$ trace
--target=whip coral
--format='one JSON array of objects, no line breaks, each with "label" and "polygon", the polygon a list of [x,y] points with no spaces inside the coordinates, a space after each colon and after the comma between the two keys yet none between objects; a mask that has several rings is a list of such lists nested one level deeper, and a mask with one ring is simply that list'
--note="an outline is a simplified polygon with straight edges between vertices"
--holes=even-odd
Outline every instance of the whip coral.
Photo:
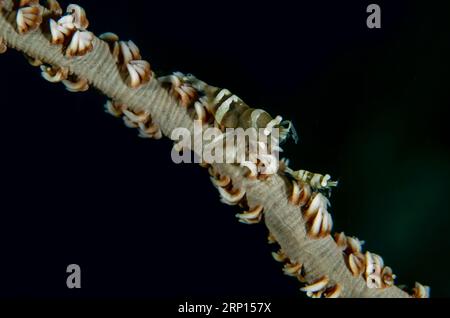
[{"label": "whip coral", "polygon": [[[158,139],[164,136],[170,137],[174,128],[183,127],[193,131],[193,119],[198,118],[207,126],[217,126],[222,130],[228,127],[262,127],[267,136],[274,127],[282,129],[282,138],[286,139],[294,133],[290,122],[284,122],[279,115],[273,117],[263,110],[250,108],[238,97],[227,90],[211,86],[193,77],[177,73],[155,78],[149,62],[143,59],[137,46],[131,41],[121,41],[114,33],[106,33],[98,37],[87,30],[89,24],[85,12],[80,6],[70,5],[63,17],[61,8],[56,1],[49,1],[47,8],[39,5],[37,1],[21,1],[19,7],[13,7],[11,1],[5,0],[0,20],[0,53],[4,52],[7,46],[43,63],[41,67],[42,77],[51,82],[61,82],[70,92],[82,92],[93,86],[109,98],[104,110],[117,117],[122,117],[127,126],[138,129],[141,137]],[[301,290],[311,297],[410,297],[408,293],[394,285],[395,276],[380,256],[367,251],[363,254],[361,241],[341,233],[332,236],[333,221],[329,209],[330,203],[326,190],[337,185],[327,174],[323,175],[301,170],[295,171],[287,166],[276,174],[268,176],[260,176],[254,166],[230,164],[203,164],[202,167],[208,168],[213,184],[218,190],[220,200],[225,204],[238,206],[244,210],[236,215],[239,221],[246,224],[265,223],[270,232],[269,242],[280,244],[280,250],[272,255],[276,261],[283,263],[282,271],[287,275],[295,277],[302,285]],[[427,297],[429,293],[429,288],[417,283],[411,297]],[[16,14],[16,24],[7,18],[12,13]]]}]

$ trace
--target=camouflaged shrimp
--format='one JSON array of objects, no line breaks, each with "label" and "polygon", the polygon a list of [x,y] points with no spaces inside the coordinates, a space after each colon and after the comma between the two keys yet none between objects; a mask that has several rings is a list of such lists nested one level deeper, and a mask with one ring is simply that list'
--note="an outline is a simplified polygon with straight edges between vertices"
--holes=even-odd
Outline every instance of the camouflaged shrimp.
[{"label": "camouflaged shrimp", "polygon": [[241,128],[245,129],[249,128],[264,129],[264,135],[269,136],[273,128],[279,128],[279,138],[280,143],[284,142],[288,137],[292,137],[296,144],[298,141],[298,137],[292,122],[287,120],[283,121],[281,116],[272,117],[269,113],[261,109],[254,109],[249,106],[237,96],[226,89],[210,86],[189,73],[185,78],[197,91],[203,94],[199,100],[207,110],[214,118],[216,124],[223,130],[226,128]]},{"label": "camouflaged shrimp", "polygon": [[[261,109],[255,109],[250,107],[237,96],[233,94],[227,89],[220,88],[209,85],[190,74],[182,77],[183,81],[187,82],[199,92],[204,95],[199,100],[207,110],[214,118],[216,123],[222,130],[225,128],[265,128],[264,134],[269,135],[273,128],[279,128],[279,133],[280,143],[284,142],[290,135],[297,144],[298,140],[298,135],[291,121],[283,121],[281,116],[272,117],[269,113]],[[332,178],[328,174],[324,175],[303,170],[294,171],[288,167],[286,162],[284,171],[295,180],[308,183],[316,190],[327,193],[329,197],[331,188],[337,186],[337,182],[329,180]],[[183,74],[177,73],[178,77]]]}]

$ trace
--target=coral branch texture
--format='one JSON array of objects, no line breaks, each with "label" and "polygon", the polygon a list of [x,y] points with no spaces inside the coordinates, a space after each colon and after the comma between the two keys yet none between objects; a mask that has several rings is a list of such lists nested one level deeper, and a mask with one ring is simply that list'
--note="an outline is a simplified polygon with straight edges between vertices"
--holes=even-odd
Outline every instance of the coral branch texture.
[{"label": "coral branch texture", "polygon": [[[85,30],[87,26],[76,28],[76,15],[84,15],[82,10],[72,10],[75,17],[57,20],[60,15],[38,4],[32,3],[28,6],[37,6],[42,12],[42,21],[39,27],[33,21],[41,22],[37,18],[27,24],[28,31],[17,28],[17,9],[10,0],[5,0],[0,18],[0,51],[3,44],[25,54],[38,65],[44,64],[49,66],[43,68],[47,73],[44,78],[57,81],[72,80],[64,84],[73,91],[81,91],[87,89],[88,85],[96,88],[115,103],[118,116],[122,112],[117,105],[126,105],[129,120],[139,123],[139,114],[144,114],[159,126],[161,134],[169,137],[175,128],[184,127],[193,132],[194,122],[188,110],[153,74],[149,72],[149,64],[141,59],[138,50],[132,42],[115,47],[109,40],[116,41],[114,35],[109,34],[100,38]],[[334,237],[327,232],[319,237],[312,237],[308,232],[308,220],[304,215],[304,206],[292,203],[291,193],[295,190],[287,177],[281,174],[276,174],[264,179],[248,177],[248,168],[230,164],[213,164],[208,166],[215,185],[230,196],[225,198],[229,204],[238,204],[244,195],[249,211],[239,217],[246,222],[263,219],[270,233],[269,241],[278,243],[282,249],[275,255],[276,259],[285,263],[284,272],[302,282],[302,290],[312,297],[378,297],[403,298],[411,296],[393,284],[393,276],[388,267],[384,267],[381,258],[369,253],[363,254],[358,242],[341,234]],[[66,52],[62,43],[69,34],[75,35],[68,46],[72,51]],[[421,285],[416,285],[414,296],[421,296],[424,292]],[[126,67],[122,68],[118,67],[118,61],[125,63]],[[55,38],[53,45],[50,25]],[[129,72],[129,78],[125,78],[123,72]],[[118,53],[122,47],[123,57]],[[378,276],[370,276],[378,271]],[[156,129],[151,133],[156,134]]]}]

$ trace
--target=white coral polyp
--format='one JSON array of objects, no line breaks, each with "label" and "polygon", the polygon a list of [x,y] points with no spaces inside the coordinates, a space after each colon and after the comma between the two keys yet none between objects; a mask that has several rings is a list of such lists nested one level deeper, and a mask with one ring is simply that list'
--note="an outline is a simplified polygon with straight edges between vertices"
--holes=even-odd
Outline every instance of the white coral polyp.
[{"label": "white coral polyp", "polygon": [[93,43],[94,37],[93,33],[92,33],[88,31],[83,31],[77,30],[74,34],[66,51],[66,55],[70,57],[78,56],[82,56],[86,54],[92,50],[93,48]]},{"label": "white coral polyp", "polygon": [[40,7],[22,7],[17,12],[16,21],[19,33],[24,34],[34,30],[38,28],[42,22],[42,13]]},{"label": "white coral polyp", "polygon": [[151,72],[150,65],[147,61],[141,60],[133,60],[135,61],[131,61],[127,64],[127,68],[129,75],[129,83],[130,87],[135,88],[137,88],[151,80]]}]

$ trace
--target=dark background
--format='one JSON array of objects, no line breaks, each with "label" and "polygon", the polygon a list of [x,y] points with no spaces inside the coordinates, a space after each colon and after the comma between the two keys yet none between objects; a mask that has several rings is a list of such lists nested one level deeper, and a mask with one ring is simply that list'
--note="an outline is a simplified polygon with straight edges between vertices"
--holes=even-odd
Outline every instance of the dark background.
[{"label": "dark background", "polygon": [[[449,181],[450,169],[448,131],[450,34],[447,9],[429,1],[376,1],[382,7],[382,30],[371,30],[366,27],[366,1],[309,1],[244,2],[232,1],[130,1],[114,4],[110,1],[80,1],[91,22],[90,30],[98,34],[109,31],[119,34],[122,39],[133,39],[158,75],[176,71],[190,72],[209,83],[230,89],[251,105],[293,120],[300,135],[300,144],[285,147],[294,167],[330,174],[341,183],[332,196],[332,211],[336,229],[366,240],[365,248],[381,255],[398,276],[397,283],[412,286],[416,280],[431,286],[433,296],[450,296],[446,271],[450,260],[449,218]],[[126,297],[155,298],[201,296],[244,296],[303,297],[295,280],[282,275],[281,268],[269,255],[274,248],[266,243],[267,231],[264,226],[246,226],[237,222],[234,215],[239,209],[221,204],[205,170],[193,165],[176,165],[170,159],[170,140],[153,141],[137,138],[137,132],[124,127],[122,122],[103,112],[104,96],[92,89],[88,92],[75,94],[65,91],[62,85],[49,84],[17,52],[10,50],[0,58],[1,123],[0,128],[1,165],[0,174],[0,297]],[[80,264],[82,271],[82,290],[66,289],[66,266],[73,263]]]}]

